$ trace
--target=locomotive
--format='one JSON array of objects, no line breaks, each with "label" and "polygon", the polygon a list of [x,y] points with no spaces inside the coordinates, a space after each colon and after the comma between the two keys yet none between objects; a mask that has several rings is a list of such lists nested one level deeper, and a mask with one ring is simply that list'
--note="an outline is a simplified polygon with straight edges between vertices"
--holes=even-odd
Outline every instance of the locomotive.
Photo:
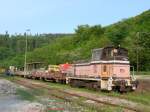
[{"label": "locomotive", "polygon": [[[42,64],[38,62],[27,64],[29,65],[31,69],[26,72],[26,76],[24,72],[22,72],[22,76],[29,77],[27,78],[41,79],[49,81],[65,83],[76,87],[83,87],[95,89],[100,90],[105,90],[110,91],[114,90],[125,91],[135,90],[136,89],[138,84],[133,74],[131,76],[130,71],[130,67],[131,69],[130,63],[128,57],[128,52],[125,48],[110,46],[107,47],[95,49],[92,50],[92,57],[90,61],[82,63],[77,63],[71,64],[65,63],[67,64],[53,65],[49,65],[47,70],[43,69],[39,69],[39,65]],[[15,74],[21,75],[21,71],[17,71],[19,72]]]},{"label": "locomotive", "polygon": [[130,75],[130,63],[128,59],[128,52],[125,48],[110,46],[102,48],[92,50],[92,57],[91,61],[84,63],[79,63],[73,64],[72,69],[72,73],[66,77],[66,83],[67,83],[73,86],[84,87],[110,91],[114,89],[116,90],[123,91],[135,90],[137,87],[137,82],[133,75]]}]

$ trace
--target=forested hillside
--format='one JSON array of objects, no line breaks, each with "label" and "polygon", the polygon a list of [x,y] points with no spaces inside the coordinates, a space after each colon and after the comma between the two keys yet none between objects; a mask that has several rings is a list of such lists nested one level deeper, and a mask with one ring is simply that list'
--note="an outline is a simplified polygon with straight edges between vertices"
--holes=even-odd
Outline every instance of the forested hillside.
[{"label": "forested hillside", "polygon": [[[72,63],[77,60],[89,60],[91,56],[91,49],[96,48],[103,47],[109,45],[113,45],[117,46],[119,45],[128,49],[129,51],[129,58],[131,62],[131,65],[134,65],[136,69],[137,58],[138,59],[139,65],[139,70],[149,71],[150,69],[150,10],[148,10],[140,15],[127,19],[125,19],[114,24],[105,27],[101,27],[101,25],[96,25],[92,26],[86,25],[82,25],[78,26],[75,30],[75,34],[73,35],[64,35],[58,36],[58,38],[54,38],[47,36],[44,37],[40,36],[38,38],[33,36],[30,36],[28,42],[29,40],[29,46],[28,50],[27,59],[28,62],[41,61],[46,63],[47,64],[58,64],[67,62]],[[24,60],[24,50],[25,36],[21,37],[15,36],[16,37],[7,38],[8,34],[4,35],[0,35],[0,54],[1,66],[8,66],[10,65],[23,66]]]},{"label": "forested hillside", "polygon": [[56,39],[60,37],[64,37],[66,35],[72,35],[70,34],[47,34],[37,35],[39,34],[35,35],[30,35],[25,33],[22,35],[23,34],[9,35],[7,31],[6,32],[5,34],[0,34],[0,61],[1,61],[7,58],[11,58],[17,55],[21,55],[25,53],[26,38],[27,36],[28,44],[28,49],[26,49],[30,52],[37,48],[39,48],[43,46],[48,45],[54,41]]}]

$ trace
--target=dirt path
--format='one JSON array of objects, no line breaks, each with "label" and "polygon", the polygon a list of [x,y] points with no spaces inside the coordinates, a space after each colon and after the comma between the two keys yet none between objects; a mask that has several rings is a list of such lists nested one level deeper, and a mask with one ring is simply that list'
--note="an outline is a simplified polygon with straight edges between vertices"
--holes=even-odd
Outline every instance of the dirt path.
[{"label": "dirt path", "polygon": [[135,78],[139,80],[146,79],[146,80],[150,80],[150,75],[135,75]]},{"label": "dirt path", "polygon": [[138,88],[137,88],[136,92],[142,92],[146,91],[150,93],[150,75],[137,75],[135,76],[136,78],[139,82]]},{"label": "dirt path", "polygon": [[[9,95],[5,96],[3,95],[1,96],[0,97],[0,112],[42,112],[40,108],[42,108],[42,105],[38,103],[32,103],[28,101],[23,101],[20,99],[15,95]],[[1,111],[2,110],[4,111]]]},{"label": "dirt path", "polygon": [[44,110],[43,105],[39,103],[35,102],[28,102],[30,101],[20,99],[20,98],[17,94],[16,89],[20,87],[19,86],[7,80],[1,79],[0,80],[0,112],[43,112]]}]

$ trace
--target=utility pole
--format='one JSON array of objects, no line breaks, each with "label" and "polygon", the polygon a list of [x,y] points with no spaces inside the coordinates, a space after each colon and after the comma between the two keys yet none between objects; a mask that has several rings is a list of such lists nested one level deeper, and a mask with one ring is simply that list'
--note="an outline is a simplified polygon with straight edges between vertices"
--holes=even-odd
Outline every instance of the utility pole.
[{"label": "utility pole", "polygon": [[25,54],[24,67],[25,77],[27,74],[27,51],[28,45],[27,36],[27,32],[30,32],[30,29],[27,29],[25,33],[25,40],[26,38],[25,45]]},{"label": "utility pole", "polygon": [[139,70],[139,52],[137,47],[136,52],[137,56],[136,54],[137,65],[137,74]]},{"label": "utility pole", "polygon": [[140,32],[137,32],[137,38],[136,43],[137,41],[136,45],[137,43],[136,50],[136,57],[137,63],[136,61],[137,65],[137,74],[139,70],[139,53],[138,49],[139,51],[138,46],[138,40],[140,37]]}]

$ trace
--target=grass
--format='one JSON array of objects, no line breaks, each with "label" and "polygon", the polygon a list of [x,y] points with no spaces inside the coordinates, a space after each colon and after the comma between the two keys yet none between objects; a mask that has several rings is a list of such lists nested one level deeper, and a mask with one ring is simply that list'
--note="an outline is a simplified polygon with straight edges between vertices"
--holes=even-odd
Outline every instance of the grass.
[{"label": "grass", "polygon": [[[135,71],[134,74],[137,75],[150,75],[150,71],[137,71],[139,72]],[[132,70],[131,73],[132,75]]]},{"label": "grass", "polygon": [[18,94],[22,100],[25,100],[32,101],[36,100],[36,98],[34,94],[33,95],[33,90],[32,93],[30,89],[30,91],[28,90],[26,90],[19,88],[15,91],[17,92],[17,96]]},{"label": "grass", "polygon": [[[35,89],[37,88],[32,89],[26,88],[22,88],[18,87],[16,90],[16,94],[20,96],[21,99],[26,100],[32,101],[37,100],[38,100],[36,96],[43,96],[41,95],[45,94],[45,90],[43,89]],[[10,76],[2,75],[0,77],[13,82],[14,81],[16,81],[14,80],[18,78],[14,76]]]},{"label": "grass", "polygon": [[14,76],[7,76],[4,74],[0,74],[0,78],[1,78],[11,81],[15,80],[16,77]]},{"label": "grass", "polygon": [[113,92],[109,93],[102,93],[105,95],[114,97],[118,97],[129,100],[134,102],[139,103],[146,105],[150,105],[150,93],[148,92],[143,92],[139,93],[135,92],[131,92],[122,94],[116,92]]},{"label": "grass", "polygon": [[[42,88],[36,88],[32,89],[24,88],[17,88],[16,92],[19,97],[23,100],[27,100],[32,102],[35,101],[40,101],[39,97],[40,98],[42,98],[38,96],[40,96],[44,97],[47,96],[47,97],[52,95],[54,97],[58,96],[58,98],[64,98],[62,97],[67,98],[65,97],[67,96],[62,93],[55,91],[57,92],[53,92],[49,93],[46,89]],[[111,106],[106,107],[102,106],[104,107],[96,106],[91,104],[85,103],[86,99],[82,97],[78,98],[80,99],[73,99],[70,101],[72,106],[76,106],[77,107],[84,108],[82,109],[87,111],[85,112],[94,112],[98,111],[109,112],[115,111],[122,112],[117,110],[120,110],[120,108],[114,107],[109,107]],[[47,82],[48,85],[53,88],[61,89],[70,88],[71,90],[71,87],[67,85],[63,85],[55,83],[51,83]],[[2,77],[10,81],[16,81],[14,80],[19,78],[17,77],[10,77],[4,76]],[[65,103],[67,100],[66,101],[62,99]],[[54,94],[54,96],[53,95]]]},{"label": "grass", "polygon": [[[142,104],[150,106],[150,101],[149,103],[150,99],[150,91],[138,92],[130,92],[122,94],[116,92],[112,92],[108,93],[107,92],[95,91],[84,88],[79,88],[71,87],[68,85],[56,83],[47,82],[43,82],[45,83],[51,88],[64,90],[65,89],[73,90],[78,91],[90,93],[98,95],[110,96],[114,97],[118,97],[129,100],[130,101],[131,101]],[[38,82],[42,82],[44,81],[34,80],[33,81]],[[118,112],[120,109],[117,108]],[[106,107],[106,112],[107,112],[107,108]],[[81,101],[80,99],[79,103]],[[19,77],[14,77],[17,78]],[[109,108],[108,110],[110,110]],[[12,81],[12,78],[11,79]]]},{"label": "grass", "polygon": [[[86,103],[87,99],[83,97],[71,98],[71,96],[69,96],[67,97],[68,100],[68,98],[69,97],[69,98],[69,102],[70,100],[71,104],[81,106],[83,109],[84,110],[87,112],[121,112],[124,110],[120,107],[116,107],[110,106],[106,105],[108,106],[104,105],[97,104],[93,103],[95,104],[91,103],[87,103],[87,101]],[[54,96],[58,96],[62,98],[66,99],[66,97],[67,96],[63,93],[59,93],[61,92],[56,91]]]},{"label": "grass", "polygon": [[148,92],[143,93],[137,94],[133,93],[129,93],[126,95],[123,96],[130,100],[141,103],[147,105],[149,105],[150,107],[150,93]]},{"label": "grass", "polygon": [[96,104],[90,103],[86,103],[86,98],[81,97],[74,102],[79,103],[77,104],[82,105],[88,107],[88,112],[96,112],[94,111],[98,112],[96,111],[101,112],[123,112],[123,109],[120,107],[116,107],[105,105]]},{"label": "grass", "polygon": [[[74,105],[78,105],[85,109],[86,111],[87,112],[97,112],[95,111],[110,112],[114,111],[117,112],[122,112],[122,108],[118,107],[106,106],[105,105],[101,106],[93,104],[86,103],[86,100],[88,99],[81,97],[79,99],[75,99],[71,100],[72,104]],[[21,88],[17,89],[17,94],[22,98],[20,99],[32,101],[37,100],[36,96],[40,96],[40,95],[42,96],[47,95],[47,96],[52,94],[54,93],[50,93],[44,89],[31,89],[33,90],[29,89],[29,90],[20,89]],[[86,91],[90,91],[92,92],[92,91],[85,88],[79,89],[81,88],[73,88],[69,86],[64,84],[64,85],[56,83],[52,83],[46,82],[51,88],[62,89],[68,88],[66,89],[71,89],[79,91],[79,90]],[[63,95],[63,93],[58,92],[60,93],[55,92],[54,94],[56,94],[53,96],[58,95],[60,97],[67,97]],[[12,81],[12,78],[6,77],[8,79]],[[14,77],[13,80],[17,79],[19,77]],[[40,82],[38,81],[36,80],[36,82]],[[94,93],[94,90],[93,92]]]},{"label": "grass", "polygon": [[17,88],[16,92],[17,94],[18,95],[19,95],[21,99],[31,101],[40,101],[40,99],[37,99],[41,96],[44,96],[46,94],[46,90],[44,89],[40,89],[36,88],[32,89],[34,88],[31,89],[27,88],[23,89],[25,88]]},{"label": "grass", "polygon": [[86,92],[99,95],[103,95],[107,96],[118,97],[129,100],[135,102],[140,103],[146,105],[150,105],[150,93],[149,91],[139,92],[130,92],[122,94],[117,92],[108,92],[110,93],[105,92],[90,90],[86,88],[79,88],[71,87],[68,85],[56,83],[46,82],[49,86],[49,87],[59,89],[69,89],[73,90],[78,91]]},{"label": "grass", "polygon": [[[145,105],[150,105],[150,92],[148,91],[140,92],[136,92],[132,91],[134,92],[130,92],[122,94],[121,94],[117,92],[108,92],[110,93],[105,92],[90,90],[86,88],[78,88],[72,87],[68,85],[56,83],[46,82],[47,85],[49,85],[49,87],[59,89],[69,89],[73,90],[78,91],[86,92],[99,95],[111,96],[115,97],[119,97],[132,101],[139,103],[141,103]],[[37,81],[39,82],[39,80],[34,80]]]}]

